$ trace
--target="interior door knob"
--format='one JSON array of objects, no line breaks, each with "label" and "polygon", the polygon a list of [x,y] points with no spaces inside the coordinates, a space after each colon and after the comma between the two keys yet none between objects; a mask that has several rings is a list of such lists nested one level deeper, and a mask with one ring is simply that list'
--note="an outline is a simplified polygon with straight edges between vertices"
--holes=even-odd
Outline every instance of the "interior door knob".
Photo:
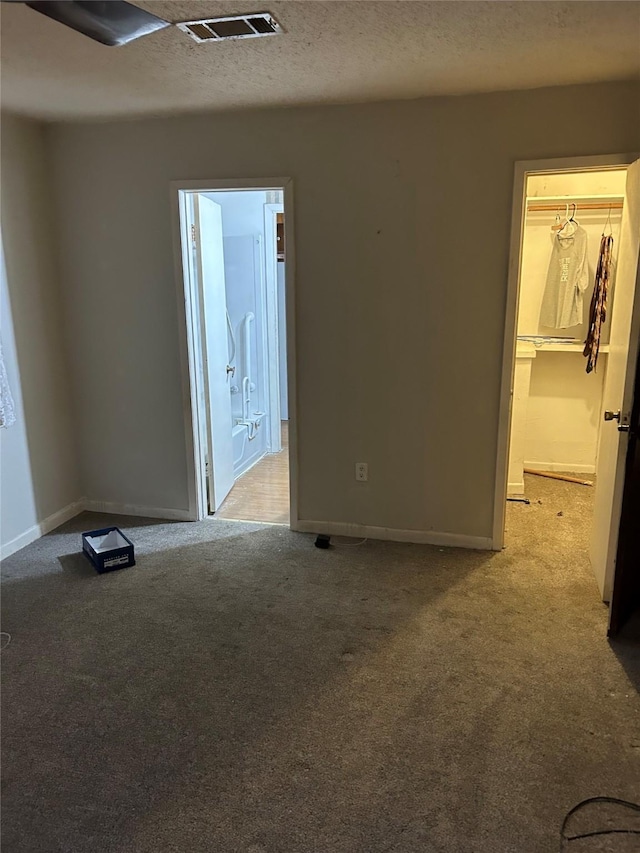
[{"label": "interior door knob", "polygon": [[604,413],[604,421],[611,421],[615,420],[620,422],[621,412],[619,411],[615,412],[607,410]]}]

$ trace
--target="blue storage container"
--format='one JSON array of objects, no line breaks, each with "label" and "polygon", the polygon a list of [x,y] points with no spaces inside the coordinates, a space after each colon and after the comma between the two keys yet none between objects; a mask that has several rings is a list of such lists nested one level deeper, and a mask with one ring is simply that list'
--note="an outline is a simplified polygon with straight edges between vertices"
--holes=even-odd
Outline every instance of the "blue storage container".
[{"label": "blue storage container", "polygon": [[99,573],[104,573],[135,565],[134,550],[133,544],[116,526],[82,533],[83,551]]}]

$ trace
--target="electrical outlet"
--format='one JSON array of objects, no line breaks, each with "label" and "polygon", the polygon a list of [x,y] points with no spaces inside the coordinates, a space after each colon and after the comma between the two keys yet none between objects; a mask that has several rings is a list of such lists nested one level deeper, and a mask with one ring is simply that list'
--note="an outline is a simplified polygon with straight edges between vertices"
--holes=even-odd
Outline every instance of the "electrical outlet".
[{"label": "electrical outlet", "polygon": [[368,481],[368,463],[364,462],[358,462],[355,466],[355,477],[356,481],[363,482]]}]

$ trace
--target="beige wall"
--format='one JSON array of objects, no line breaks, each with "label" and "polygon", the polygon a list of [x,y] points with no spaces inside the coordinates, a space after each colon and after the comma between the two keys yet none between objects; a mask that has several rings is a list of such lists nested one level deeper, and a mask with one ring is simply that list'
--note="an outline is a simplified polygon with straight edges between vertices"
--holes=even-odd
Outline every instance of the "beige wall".
[{"label": "beige wall", "polygon": [[606,371],[607,355],[603,353],[599,356],[598,371],[587,376],[585,369],[586,359],[578,352],[556,352],[542,350],[537,352],[532,367],[525,431],[524,466],[542,470],[595,473],[601,419],[603,382]]},{"label": "beige wall", "polygon": [[[66,302],[75,373],[85,485],[90,499],[186,510],[187,474],[169,194],[170,180],[288,176],[295,178],[300,516],[305,519],[460,534],[485,540],[491,536],[498,410],[513,173],[515,160],[619,152],[640,148],[637,86],[614,84],[367,105],[265,111],[156,120],[52,126],[49,135],[56,188]],[[369,462],[369,483],[354,481],[354,462]]]},{"label": "beige wall", "polygon": [[71,409],[69,372],[66,359],[52,226],[53,222],[43,128],[38,124],[3,115],[1,124],[2,238],[4,257],[2,273],[2,335],[9,378],[17,410],[16,424],[0,431],[1,473],[0,506],[2,554],[6,555],[62,521],[81,495]]}]

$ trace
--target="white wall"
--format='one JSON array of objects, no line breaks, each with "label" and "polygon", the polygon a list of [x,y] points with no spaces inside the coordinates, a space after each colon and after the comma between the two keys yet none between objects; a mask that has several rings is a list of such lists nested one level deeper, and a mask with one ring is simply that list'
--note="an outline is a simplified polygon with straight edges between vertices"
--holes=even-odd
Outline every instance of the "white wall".
[{"label": "white wall", "polygon": [[[152,120],[54,125],[49,130],[66,291],[87,488],[104,500],[183,508],[189,506],[169,188],[170,180],[186,179],[291,176],[295,182],[297,326],[299,510],[302,518],[314,522],[345,522],[471,537],[469,543],[486,544],[492,532],[498,414],[514,161],[640,149],[637,84],[622,83],[374,104],[258,111]],[[369,483],[354,482],[355,461],[369,462]],[[105,303],[119,306],[118,324],[104,311]],[[115,412],[107,394],[117,391],[119,403]]]},{"label": "white wall", "polygon": [[288,420],[289,416],[288,409],[287,357],[286,318],[285,260],[277,263],[278,310],[279,357],[280,410],[281,420]]},{"label": "white wall", "polygon": [[16,547],[21,547],[21,537],[39,521],[36,506],[31,468],[18,362],[5,269],[4,252],[2,252],[0,273],[1,281],[0,328],[6,372],[14,405],[16,420],[10,427],[0,430],[0,542],[3,555],[14,550],[10,543],[15,542]]},{"label": "white wall", "polygon": [[597,372],[587,375],[585,371],[585,360],[581,353],[539,351],[533,361],[526,423],[524,456],[526,466],[543,470],[594,473],[596,469],[597,450],[600,424],[602,389],[606,368],[606,356],[601,356]]},{"label": "white wall", "polygon": [[609,169],[589,172],[580,172],[561,174],[531,175],[527,180],[527,197],[534,198],[544,196],[553,196],[620,195],[624,195],[626,182],[626,169]]},{"label": "white wall", "polygon": [[1,548],[4,557],[78,512],[81,495],[67,363],[52,228],[53,224],[43,130],[40,125],[3,114],[1,127],[2,143],[2,241],[3,245],[1,327],[7,371],[16,407],[17,421],[12,427],[0,430],[1,483],[0,488]]},{"label": "white wall", "polygon": [[225,236],[241,236],[249,234],[264,234],[264,207],[267,197],[266,191],[224,191],[224,192],[203,193],[222,206],[223,212],[223,232]]}]

